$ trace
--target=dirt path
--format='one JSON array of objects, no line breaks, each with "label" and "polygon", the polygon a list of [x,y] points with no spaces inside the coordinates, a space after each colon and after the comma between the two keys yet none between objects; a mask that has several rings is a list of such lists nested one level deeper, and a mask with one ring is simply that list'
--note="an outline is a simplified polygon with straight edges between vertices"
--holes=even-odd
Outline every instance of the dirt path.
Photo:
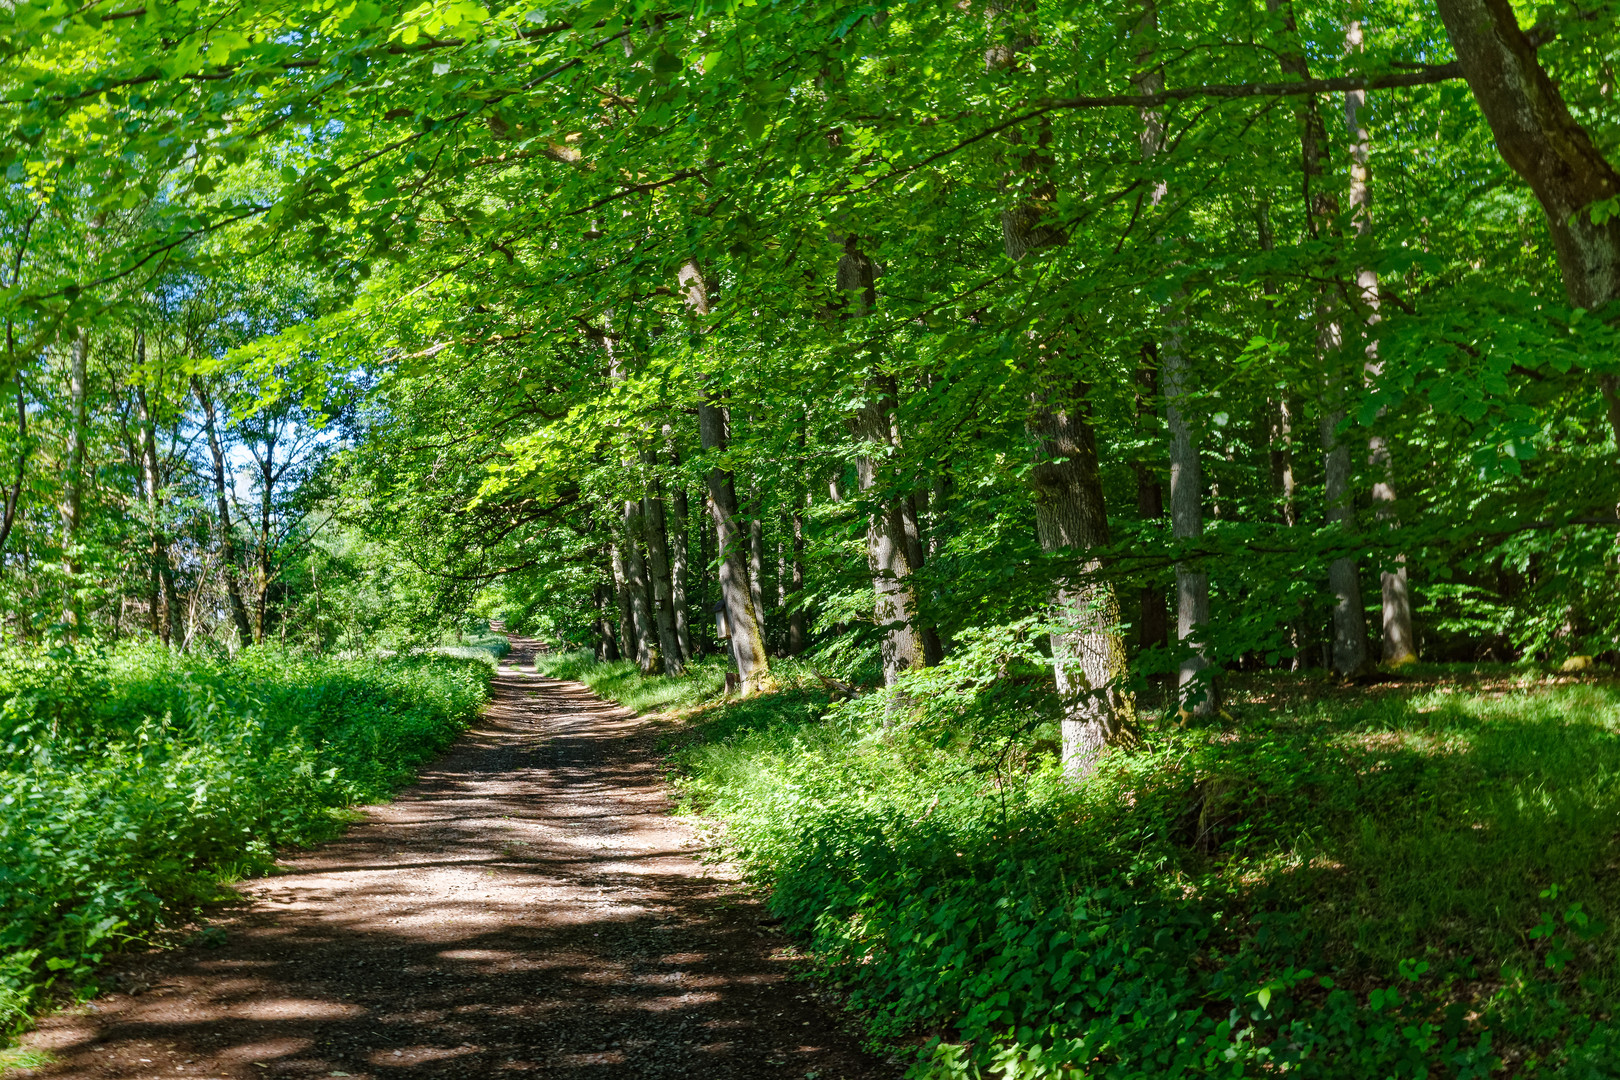
[{"label": "dirt path", "polygon": [[803,984],[785,978],[796,967],[783,940],[760,922],[763,913],[723,872],[694,858],[698,841],[687,826],[671,817],[648,724],[577,687],[523,673],[533,643],[514,640],[515,650],[496,678],[494,703],[481,721],[394,803],[373,809],[340,839],[283,861],[287,873],[246,883],[244,907],[214,924],[224,931],[223,944],[128,958],[113,980],[124,988],[86,1008],[47,1019],[27,1042],[56,1054],[57,1064],[24,1075],[59,1077],[502,1077],[531,1071],[554,1077],[872,1078],[897,1076],[900,1068],[867,1057]]}]

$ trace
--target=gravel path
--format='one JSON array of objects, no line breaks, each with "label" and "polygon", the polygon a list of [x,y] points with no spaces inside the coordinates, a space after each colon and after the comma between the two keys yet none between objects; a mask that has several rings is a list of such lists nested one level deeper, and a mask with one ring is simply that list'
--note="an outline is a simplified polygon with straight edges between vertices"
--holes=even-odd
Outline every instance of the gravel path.
[{"label": "gravel path", "polygon": [[515,650],[496,678],[494,701],[480,722],[392,804],[375,808],[338,840],[283,860],[283,873],[244,884],[245,905],[217,920],[223,943],[125,958],[110,981],[121,990],[43,1022],[26,1043],[55,1054],[57,1063],[23,1075],[108,1078],[205,1077],[505,1077],[525,1073],[584,1078],[873,1078],[898,1076],[900,1067],[869,1057],[804,983],[787,979],[802,963],[723,868],[699,863],[693,830],[672,816],[649,723],[573,684],[546,680],[518,669],[532,659],[533,643],[514,639]]}]

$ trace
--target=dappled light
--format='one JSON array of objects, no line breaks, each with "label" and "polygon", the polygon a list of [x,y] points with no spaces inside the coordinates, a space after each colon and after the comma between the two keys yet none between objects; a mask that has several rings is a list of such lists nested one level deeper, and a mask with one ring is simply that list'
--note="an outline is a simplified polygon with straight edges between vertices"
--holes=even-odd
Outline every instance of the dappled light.
[{"label": "dappled light", "polygon": [[1620,0],[0,0],[0,1068],[46,1077],[778,1077],[782,1080],[1620,1080]]},{"label": "dappled light", "polygon": [[373,808],[340,839],[305,852],[285,852],[273,875],[241,884],[244,901],[211,923],[225,932],[219,944],[125,958],[107,976],[113,993],[88,1007],[45,1019],[28,1041],[59,1059],[38,1076],[485,1076],[541,1069],[548,1075],[665,1077],[708,1076],[885,1076],[790,977],[803,969],[786,941],[761,924],[762,910],[722,864],[697,861],[704,848],[669,809],[649,723],[567,684],[535,678],[508,664],[496,678],[494,702],[454,751],[423,769],[421,782],[396,801]]}]

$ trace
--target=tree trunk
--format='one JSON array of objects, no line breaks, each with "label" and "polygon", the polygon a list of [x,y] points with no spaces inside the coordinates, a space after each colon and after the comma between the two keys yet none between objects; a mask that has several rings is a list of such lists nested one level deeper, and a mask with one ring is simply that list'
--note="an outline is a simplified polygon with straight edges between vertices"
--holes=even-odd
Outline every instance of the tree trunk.
[{"label": "tree trunk", "polygon": [[[1036,444],[1036,464],[1031,474],[1038,541],[1046,553],[1075,550],[1077,575],[1054,582],[1053,615],[1060,628],[1050,635],[1056,685],[1060,701],[1062,762],[1065,773],[1076,780],[1092,772],[1104,749],[1119,739],[1130,720],[1131,704],[1119,686],[1126,666],[1124,643],[1118,631],[1119,609],[1113,586],[1100,576],[1101,562],[1092,552],[1110,542],[1094,431],[1085,413],[1088,386],[1064,383],[1057,387],[1041,385],[1035,394],[1027,427]],[[1006,181],[1026,191],[1022,201],[1001,213],[1004,250],[1014,261],[1067,240],[1065,233],[1048,219],[1057,191],[1048,178],[1051,161],[1042,150],[1050,135],[1043,119],[1037,143],[1010,159]],[[985,66],[990,71],[1012,67],[1029,39],[1006,10],[991,10],[993,36],[999,38],[986,53]],[[1038,373],[1049,381],[1046,368]]]},{"label": "tree trunk", "polygon": [[[671,501],[669,548],[670,561],[671,595],[677,641],[683,662],[689,662],[694,656],[690,627],[687,590],[689,571],[688,540],[688,495],[683,481],[674,490]],[[679,458],[672,448],[671,453],[672,463],[679,466]]]},{"label": "tree trunk", "polygon": [[[1593,205],[1620,197],[1620,173],[1602,154],[1587,131],[1573,118],[1559,91],[1540,64],[1533,43],[1520,27],[1509,0],[1437,0],[1437,7],[1469,85],[1491,129],[1504,160],[1528,183],[1543,207],[1569,302],[1575,307],[1593,311],[1620,297],[1620,213],[1610,213],[1601,224],[1594,220]],[[1620,379],[1599,375],[1596,386],[1603,397],[1616,445],[1620,449]]]},{"label": "tree trunk", "polygon": [[614,592],[612,584],[612,571],[610,566],[607,579],[599,582],[593,590],[593,600],[596,612],[595,628],[599,637],[595,652],[596,659],[601,662],[612,662],[620,659],[620,654],[613,630],[611,614]]},{"label": "tree trunk", "polygon": [[[682,652],[676,629],[675,609],[662,483],[656,478],[649,480],[643,503],[643,523],[646,540],[648,569],[653,589],[656,625],[666,674],[674,676],[683,673]],[[648,454],[649,464],[654,464]]]},{"label": "tree trunk", "polygon": [[[164,505],[162,472],[156,444],[156,421],[145,385],[138,383],[134,388],[140,423],[141,462],[151,520],[149,524],[153,563],[163,597],[163,616],[160,633],[165,646],[172,646],[180,623],[180,599],[176,593],[168,541],[163,528]],[[135,341],[137,370],[144,374],[146,367],[145,333],[137,331]]]},{"label": "tree trunk", "polygon": [[[1332,617],[1331,668],[1340,675],[1349,678],[1360,674],[1367,668],[1366,625],[1356,558],[1350,555],[1342,555],[1330,561],[1329,586],[1334,598]],[[1325,490],[1326,516],[1329,523],[1337,526],[1346,539],[1355,531],[1355,521],[1349,449],[1338,439],[1337,428],[1344,421],[1343,391],[1339,385],[1329,385],[1320,424],[1321,440],[1325,458]],[[1337,324],[1329,324],[1323,330],[1321,352],[1326,356],[1333,356],[1341,350]]]},{"label": "tree trunk", "polygon": [[276,475],[274,468],[274,442],[267,440],[261,466],[261,490],[259,532],[257,552],[254,641],[260,643],[266,640],[268,617],[269,595],[272,583],[273,558],[272,545],[273,487]]},{"label": "tree trunk", "polygon": [[[707,470],[706,480],[715,526],[721,603],[727,616],[731,650],[744,695],[767,688],[771,677],[761,618],[753,603],[745,559],[744,541],[739,524],[734,479],[730,471],[715,464]],[[698,408],[701,447],[717,460],[727,446],[727,419],[714,393],[708,393]],[[695,259],[682,265],[678,279],[691,315],[700,318],[710,314],[708,286]]]},{"label": "tree trunk", "polygon": [[796,505],[791,518],[791,610],[788,617],[787,634],[787,654],[791,656],[800,655],[806,647],[806,615],[802,607],[805,576],[804,555],[805,547],[804,524],[804,512],[805,494],[801,491],[796,498]]},{"label": "tree trunk", "polygon": [[[1203,535],[1201,463],[1191,428],[1181,405],[1187,396],[1188,364],[1178,341],[1168,338],[1161,353],[1161,374],[1170,442],[1170,509],[1172,534],[1176,540],[1193,540]],[[1201,639],[1210,618],[1208,573],[1185,563],[1176,564],[1177,639],[1183,647],[1194,649],[1180,661],[1178,672],[1178,706],[1183,713],[1201,716],[1213,715],[1219,705],[1215,680],[1205,673],[1209,666]]]},{"label": "tree trunk", "polygon": [[[1138,649],[1168,646],[1168,612],[1164,588],[1158,584],[1149,583],[1140,587],[1138,601],[1137,639]],[[1145,522],[1164,518],[1163,488],[1157,471],[1149,461],[1139,459],[1132,463],[1137,482],[1137,506],[1139,517]],[[1155,348],[1150,344],[1143,347],[1143,362],[1136,371],[1136,410],[1139,427],[1155,412],[1155,400],[1158,396]],[[1143,446],[1150,442],[1142,432]]]},{"label": "tree trunk", "polygon": [[[16,368],[14,330],[9,319],[6,324],[6,344],[8,360],[17,372],[16,377],[17,386],[16,397],[18,452],[15,477],[11,489],[6,496],[3,510],[0,514],[0,550],[4,549],[14,525],[26,474],[27,464],[31,449],[28,433],[26,399],[21,372]],[[0,638],[4,630],[0,629]]]},{"label": "tree trunk", "polygon": [[[1110,543],[1093,428],[1071,407],[1037,407],[1029,425],[1038,443],[1039,460],[1031,474],[1038,541],[1045,552],[1076,551],[1078,576],[1057,581],[1053,597],[1054,617],[1061,628],[1050,636],[1061,711],[1062,754],[1065,773],[1077,779],[1091,772],[1104,748],[1117,741],[1129,719],[1131,708],[1119,685],[1126,663],[1123,642],[1118,632],[1119,610],[1112,586],[1099,576],[1101,562],[1089,552]],[[1076,387],[1067,397],[1072,403],[1085,400],[1085,387]]]},{"label": "tree trunk", "polygon": [[[1325,288],[1317,309],[1317,356],[1326,380],[1320,428],[1326,477],[1325,494],[1328,521],[1347,534],[1355,527],[1348,449],[1338,442],[1337,429],[1345,417],[1344,400],[1347,380],[1342,376],[1342,331]],[[1358,564],[1353,556],[1345,555],[1332,560],[1329,569],[1329,587],[1334,597],[1330,657],[1331,668],[1345,678],[1361,674],[1367,666],[1365,614],[1362,605]],[[1326,130],[1314,95],[1300,105],[1302,194],[1309,233],[1315,238],[1324,225],[1332,226],[1340,206],[1325,182]],[[1283,71],[1308,80],[1310,71],[1303,51],[1291,51],[1280,58]],[[1280,0],[1267,0],[1271,10],[1284,10],[1284,28],[1291,34],[1297,33],[1293,15]]]},{"label": "tree trunk", "polygon": [[1293,424],[1298,409],[1289,398],[1285,396],[1267,401],[1267,420],[1271,482],[1281,523],[1289,527],[1296,526],[1298,518],[1292,458]]},{"label": "tree trunk", "polygon": [[619,619],[619,640],[622,659],[635,661],[639,651],[639,645],[636,637],[634,615],[623,555],[618,542],[611,542],[609,546],[615,597],[617,602]]},{"label": "tree trunk", "polygon": [[[733,476],[729,471],[716,467],[708,471],[709,500],[714,519],[718,552],[718,574],[721,600],[728,622],[730,647],[745,694],[763,689],[769,678],[769,665],[762,625],[753,602],[745,554],[745,541],[740,524]],[[723,410],[712,399],[699,406],[700,437],[705,453],[722,453],[727,445],[726,420]]]},{"label": "tree trunk", "polygon": [[[909,582],[910,566],[906,556],[904,523],[897,503],[889,500],[869,514],[866,542],[868,565],[875,592],[874,623],[885,632],[880,654],[885,685],[893,685],[905,672],[924,665],[923,648],[914,625],[913,614],[915,606]],[[887,439],[886,411],[880,400],[866,402],[851,422],[852,432],[864,444]],[[864,455],[856,459],[858,486],[863,493],[875,488],[877,481],[876,457]]]},{"label": "tree trunk", "polygon": [[221,552],[221,562],[231,615],[241,645],[252,641],[252,633],[238,578],[240,566],[230,512],[224,456],[217,429],[214,403],[199,377],[193,376],[191,384],[194,395],[203,413],[205,433],[213,468],[213,482]]},{"label": "tree trunk", "polygon": [[[1165,402],[1167,428],[1170,436],[1170,509],[1173,538],[1180,541],[1195,540],[1203,534],[1201,463],[1199,449],[1185,411],[1191,376],[1190,365],[1181,342],[1182,316],[1173,312],[1168,334],[1159,353],[1160,380]],[[1177,706],[1183,715],[1210,716],[1218,707],[1217,687],[1207,657],[1207,645],[1202,639],[1210,619],[1209,582],[1207,571],[1181,561],[1175,569],[1178,644],[1189,653],[1178,663]],[[1163,152],[1166,138],[1164,117],[1159,110],[1142,109],[1142,160],[1150,162]],[[1154,94],[1163,88],[1163,76],[1157,69],[1150,69],[1133,81],[1138,94]],[[1153,0],[1144,3],[1142,30],[1156,30],[1157,14]],[[1154,206],[1161,205],[1168,192],[1165,182],[1157,182],[1151,195]],[[1179,289],[1172,305],[1183,302]]]},{"label": "tree trunk", "polygon": [[769,648],[767,617],[768,608],[764,591],[764,541],[762,511],[762,498],[757,481],[751,489],[749,503],[744,512],[746,517],[748,542],[748,561],[750,577],[750,595],[762,629],[766,634],[767,652]]},{"label": "tree trunk", "polygon": [[64,584],[63,622],[70,637],[76,637],[82,624],[82,607],[78,593],[80,564],[77,550],[81,523],[82,484],[88,423],[87,364],[90,345],[88,330],[80,329],[75,335],[70,356],[69,394],[70,420],[67,435],[67,449],[59,514],[61,519]]},{"label": "tree trunk", "polygon": [[[900,499],[884,499],[868,513],[867,558],[875,593],[874,622],[885,634],[880,654],[885,685],[893,686],[906,671],[926,665],[926,651],[915,620],[916,605],[911,580],[911,544]],[[893,449],[892,411],[895,404],[888,379],[868,378],[864,403],[850,419],[850,431],[861,446],[871,448],[855,458],[858,489],[865,494],[877,488],[881,463]],[[836,269],[836,283],[846,312],[856,318],[864,317],[875,305],[874,265],[850,236]]]},{"label": "tree trunk", "polygon": [[[136,496],[150,525],[155,517],[150,505],[151,497],[147,482],[143,441],[138,421],[133,431],[129,425],[129,416],[134,413],[138,420],[139,408],[126,408],[121,410],[120,421],[128,464],[137,479]],[[145,566],[147,626],[154,640],[163,640],[162,583],[150,541]]]},{"label": "tree trunk", "polygon": [[[1397,554],[1394,568],[1381,571],[1382,659],[1387,665],[1400,666],[1417,661],[1405,556]],[[1365,106],[1365,90],[1350,90],[1345,94],[1345,118],[1351,146],[1350,201],[1353,225],[1358,238],[1371,235],[1370,136],[1359,115]],[[1393,464],[1387,440],[1381,433],[1369,438],[1369,463],[1375,476],[1371,491],[1375,515],[1386,529],[1396,526]],[[1356,299],[1365,310],[1364,323],[1369,329],[1378,325],[1380,300],[1377,271],[1363,267],[1357,274]],[[1377,340],[1369,338],[1365,348],[1365,378],[1374,385],[1383,373]],[[1363,41],[1360,21],[1349,22],[1345,41],[1350,52],[1361,53]]]},{"label": "tree trunk", "polygon": [[[901,524],[906,540],[906,557],[912,576],[911,593],[914,601],[917,595],[916,576],[924,567],[926,550],[922,537],[920,504],[926,508],[926,493],[914,492],[899,500],[898,506],[901,516]],[[915,619],[918,638],[922,648],[924,666],[935,666],[943,661],[943,646],[935,626],[919,619]],[[897,425],[891,434],[895,444],[899,445],[899,433]]]},{"label": "tree trunk", "polygon": [[624,529],[623,562],[637,647],[634,655],[637,664],[644,675],[663,671],[658,625],[654,622],[650,584],[642,549],[645,538],[645,524],[640,500],[625,500],[621,506]]},{"label": "tree trunk", "polygon": [[696,531],[698,550],[698,556],[695,565],[697,569],[696,604],[699,617],[698,630],[694,635],[694,647],[706,656],[715,626],[712,615],[716,600],[711,589],[711,569],[716,565],[716,557],[711,549],[715,536],[715,530],[704,526],[701,522],[714,520],[711,506],[706,487],[698,496],[700,524]]}]

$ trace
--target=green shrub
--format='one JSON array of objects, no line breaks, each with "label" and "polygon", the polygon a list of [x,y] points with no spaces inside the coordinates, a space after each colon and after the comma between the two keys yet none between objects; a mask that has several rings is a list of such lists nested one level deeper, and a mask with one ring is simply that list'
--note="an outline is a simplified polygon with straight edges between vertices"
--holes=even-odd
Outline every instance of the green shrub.
[{"label": "green shrub", "polygon": [[900,687],[836,706],[805,688],[704,710],[693,719],[697,740],[679,753],[687,798],[724,823],[728,846],[881,1036],[933,1032],[913,1077],[1198,1076],[1481,1077],[1508,1061],[1519,1075],[1620,1076],[1620,1052],[1606,1019],[1620,1003],[1616,934],[1597,916],[1620,908],[1610,866],[1620,811],[1620,695],[1613,686],[1542,687],[1528,680],[1477,690],[1435,681],[1400,692],[1344,694],[1289,680],[1232,691],[1239,719],[1210,728],[1147,730],[1145,745],[1111,756],[1084,785],[1064,782],[1049,746],[1051,706],[1020,669],[1034,655],[1016,629],[967,643],[949,664],[913,675]]},{"label": "green shrub", "polygon": [[12,1027],[24,1018],[57,972],[84,981],[110,948],[174,920],[217,891],[217,880],[268,866],[276,847],[320,840],[339,828],[338,808],[382,798],[412,778],[414,767],[446,746],[486,699],[489,668],[481,662],[432,656],[337,660],[260,647],[243,650],[234,661],[174,656],[155,648],[130,648],[105,656],[65,651],[0,654],[0,744],[6,748],[0,787],[0,1022]]}]

